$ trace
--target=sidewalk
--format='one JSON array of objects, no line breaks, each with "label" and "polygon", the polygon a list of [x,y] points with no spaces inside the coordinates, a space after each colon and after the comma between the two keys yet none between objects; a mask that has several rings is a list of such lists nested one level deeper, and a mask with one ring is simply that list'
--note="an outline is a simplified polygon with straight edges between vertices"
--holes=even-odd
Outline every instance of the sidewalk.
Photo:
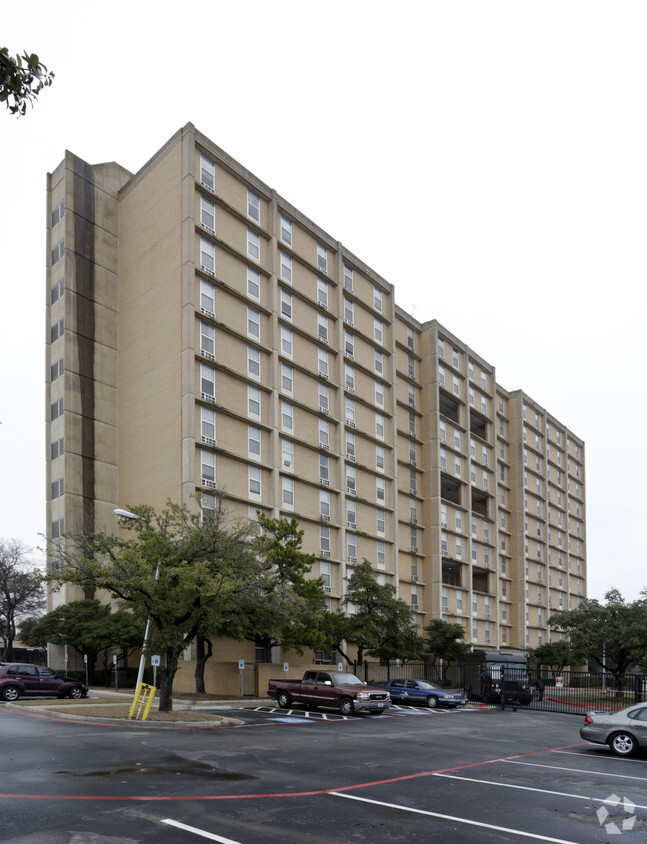
[{"label": "sidewalk", "polygon": [[[127,721],[134,694],[133,690],[119,691],[102,688],[90,688],[88,697],[80,700],[49,698],[21,698],[18,702],[2,704],[7,708],[20,710],[44,716],[54,716],[66,719],[97,721]],[[141,724],[154,723],[157,727],[161,722],[166,726],[216,727],[240,725],[245,722],[237,718],[226,716],[217,712],[207,712],[203,710],[220,710],[268,704],[270,699],[252,699],[248,698],[227,700],[217,699],[196,701],[194,696],[173,698],[173,711],[169,713],[160,713],[157,708],[159,699],[156,694],[146,722],[137,721]]]}]

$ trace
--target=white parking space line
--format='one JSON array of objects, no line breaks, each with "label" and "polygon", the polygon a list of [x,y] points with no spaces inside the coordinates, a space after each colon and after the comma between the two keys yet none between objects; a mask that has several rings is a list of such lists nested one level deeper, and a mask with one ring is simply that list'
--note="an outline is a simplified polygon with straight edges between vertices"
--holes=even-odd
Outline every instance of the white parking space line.
[{"label": "white parking space line", "polygon": [[624,774],[617,774],[600,771],[594,771],[590,769],[573,769],[567,766],[555,766],[536,763],[524,762],[511,759],[501,759],[500,761],[504,763],[528,766],[562,771],[570,773],[583,773],[591,775],[637,780],[643,782],[647,781],[647,777],[637,777]]},{"label": "white parking space line", "polygon": [[437,818],[449,821],[516,835],[555,844],[581,844],[579,842],[551,837],[486,823],[424,810],[416,809],[409,807],[360,797],[346,793],[328,792],[332,796],[341,797],[393,809]]},{"label": "white parking space line", "polygon": [[[647,764],[646,760],[617,756],[610,753],[593,756],[582,751],[578,752],[559,750],[555,750],[550,753],[557,753],[567,755],[573,755],[590,759],[595,758],[606,761],[608,760],[617,763],[629,763],[641,765]],[[590,744],[587,746],[594,748],[601,749],[601,745],[595,744]]]},{"label": "white parking space line", "polygon": [[221,844],[240,844],[240,842],[205,831],[182,823],[171,819],[161,819],[162,823],[190,832],[207,839],[218,842]]},{"label": "white parking space line", "polygon": [[[580,795],[571,793],[518,785],[511,783],[505,783],[474,778],[439,773],[432,776],[461,780],[474,783],[534,792],[553,796],[557,796],[603,803],[607,801],[608,797],[596,797],[588,795]],[[647,809],[647,805],[634,804],[636,808]]]}]

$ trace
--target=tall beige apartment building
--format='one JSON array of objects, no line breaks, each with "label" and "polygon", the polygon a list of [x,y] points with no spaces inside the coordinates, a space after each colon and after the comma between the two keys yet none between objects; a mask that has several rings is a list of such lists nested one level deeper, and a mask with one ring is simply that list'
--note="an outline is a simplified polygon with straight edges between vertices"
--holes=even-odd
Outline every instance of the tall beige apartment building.
[{"label": "tall beige apartment building", "polygon": [[[207,507],[216,488],[225,489],[232,514],[254,518],[258,509],[271,516],[295,516],[305,531],[304,549],[318,555],[314,574],[323,576],[330,609],[339,607],[350,566],[367,557],[382,583],[391,583],[412,607],[421,628],[435,617],[462,624],[475,649],[528,649],[550,640],[546,621],[553,611],[575,607],[586,592],[584,442],[521,390],[510,392],[497,383],[495,368],[435,320],[422,323],[396,305],[394,287],[188,123],[134,175],[115,163],[90,165],[69,152],[48,179],[47,360],[48,532],[53,537],[84,519],[91,526],[115,530],[112,509],[145,502],[159,507],[169,499],[190,503],[199,489]],[[83,596],[70,586],[49,597],[56,604]]]}]

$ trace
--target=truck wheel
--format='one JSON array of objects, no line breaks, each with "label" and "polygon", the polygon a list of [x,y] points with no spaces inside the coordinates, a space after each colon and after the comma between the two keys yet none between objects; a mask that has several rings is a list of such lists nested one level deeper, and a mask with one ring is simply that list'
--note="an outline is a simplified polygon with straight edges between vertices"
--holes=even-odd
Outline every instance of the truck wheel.
[{"label": "truck wheel", "polygon": [[277,697],[278,706],[281,708],[289,708],[291,702],[288,693],[282,690],[278,692]]},{"label": "truck wheel", "polygon": [[427,704],[429,708],[436,708],[438,705],[438,698],[434,696],[429,696],[427,699]]},{"label": "truck wheel", "polygon": [[352,699],[347,697],[342,697],[339,701],[338,706],[339,710],[342,715],[347,716],[354,714],[354,707]]}]

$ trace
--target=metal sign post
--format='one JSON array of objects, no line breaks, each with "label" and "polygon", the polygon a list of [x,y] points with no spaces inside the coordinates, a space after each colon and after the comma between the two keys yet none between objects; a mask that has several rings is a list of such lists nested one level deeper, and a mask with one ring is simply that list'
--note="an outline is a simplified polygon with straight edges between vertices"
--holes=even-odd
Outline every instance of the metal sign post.
[{"label": "metal sign post", "polygon": [[85,667],[86,685],[89,689],[88,668],[88,658],[87,654],[84,654],[83,656]]},{"label": "metal sign post", "polygon": [[151,655],[151,664],[153,668],[153,687],[156,688],[156,676],[157,668],[160,664],[160,655]]},{"label": "metal sign post", "polygon": [[240,675],[240,697],[243,698],[243,674],[245,665],[244,660],[240,659],[238,662],[238,664]]},{"label": "metal sign post", "polygon": [[287,681],[287,677],[289,669],[289,664],[286,662],[283,663],[284,676]]},{"label": "metal sign post", "polygon": [[115,688],[118,693],[118,682],[117,661],[117,656],[113,654],[113,668],[115,679]]}]

